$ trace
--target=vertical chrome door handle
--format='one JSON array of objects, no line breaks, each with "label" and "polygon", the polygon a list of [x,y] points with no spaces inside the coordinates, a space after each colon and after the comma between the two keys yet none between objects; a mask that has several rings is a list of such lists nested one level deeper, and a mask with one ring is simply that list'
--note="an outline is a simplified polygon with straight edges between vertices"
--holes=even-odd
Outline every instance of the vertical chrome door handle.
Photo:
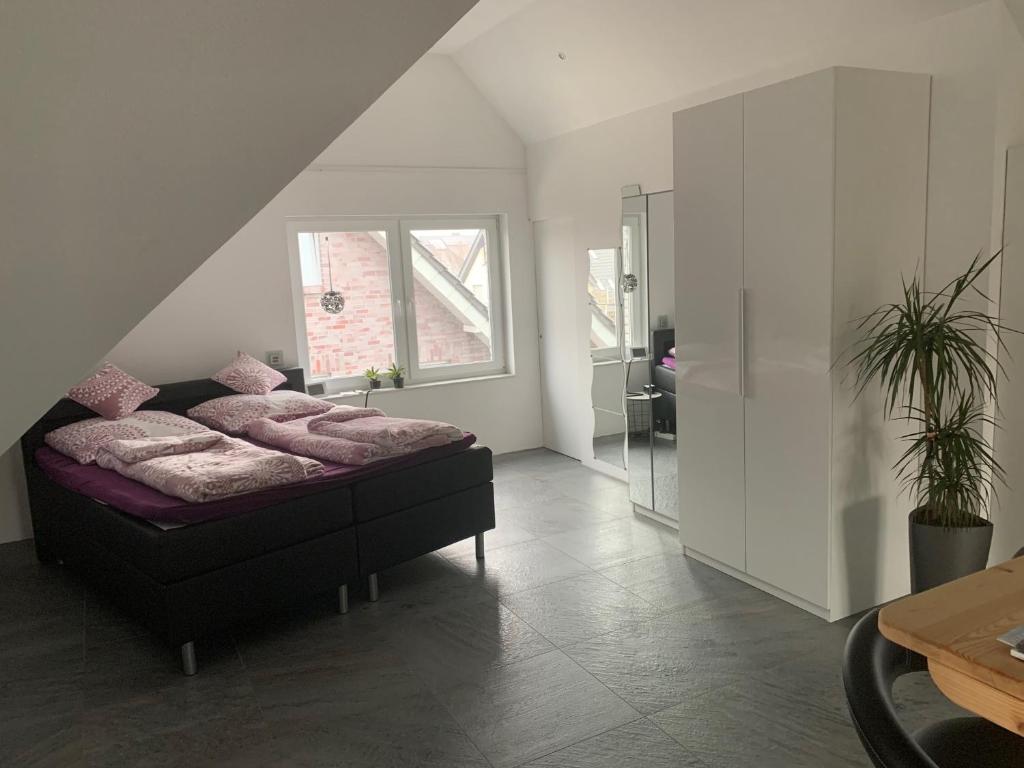
[{"label": "vertical chrome door handle", "polygon": [[738,291],[738,390],[741,398],[745,397],[746,393],[746,335],[745,312],[745,289],[741,287]]}]

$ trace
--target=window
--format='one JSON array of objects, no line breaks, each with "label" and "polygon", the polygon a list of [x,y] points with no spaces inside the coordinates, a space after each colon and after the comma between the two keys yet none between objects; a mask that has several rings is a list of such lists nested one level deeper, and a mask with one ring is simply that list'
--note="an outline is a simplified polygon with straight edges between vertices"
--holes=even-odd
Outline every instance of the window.
[{"label": "window", "polygon": [[[366,384],[362,373],[371,366],[384,370],[394,362],[406,369],[408,383],[422,383],[506,371],[498,230],[497,219],[377,219],[357,221],[341,218],[289,222],[288,229],[296,296],[300,346],[311,378],[332,380],[332,389],[341,390]],[[331,315],[320,307],[320,296],[332,287],[346,299],[343,311]]]}]

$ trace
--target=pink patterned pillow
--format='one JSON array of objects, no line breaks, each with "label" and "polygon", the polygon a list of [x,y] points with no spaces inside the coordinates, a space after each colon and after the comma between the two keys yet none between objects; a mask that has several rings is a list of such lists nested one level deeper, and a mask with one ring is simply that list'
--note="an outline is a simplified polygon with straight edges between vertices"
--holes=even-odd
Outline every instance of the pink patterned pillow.
[{"label": "pink patterned pillow", "polygon": [[141,404],[157,395],[159,390],[149,386],[109,363],[105,363],[97,372],[70,389],[67,396],[72,400],[92,410],[107,419],[120,419],[134,412]]},{"label": "pink patterned pillow", "polygon": [[326,401],[298,392],[287,390],[280,390],[263,395],[241,394],[216,398],[189,409],[188,416],[209,427],[230,434],[243,434],[251,422],[261,418],[271,418],[277,420],[287,420],[322,414],[332,409],[332,405]]},{"label": "pink patterned pillow", "polygon": [[137,411],[131,415],[115,420],[100,418],[85,419],[51,431],[44,436],[44,442],[53,449],[72,458],[81,464],[95,463],[100,446],[117,439],[140,439],[150,437],[164,437],[209,432],[207,428],[196,422],[179,415],[162,411]]},{"label": "pink patterned pillow", "polygon": [[213,375],[211,379],[228,387],[239,393],[255,395],[266,395],[288,379],[283,374],[249,355],[239,351],[236,357],[230,364]]}]

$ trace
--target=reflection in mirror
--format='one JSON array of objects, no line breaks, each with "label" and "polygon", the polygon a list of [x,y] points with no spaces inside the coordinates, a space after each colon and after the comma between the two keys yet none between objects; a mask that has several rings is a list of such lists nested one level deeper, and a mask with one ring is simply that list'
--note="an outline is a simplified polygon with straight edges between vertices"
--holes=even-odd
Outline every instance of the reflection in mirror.
[{"label": "reflection in mirror", "polygon": [[674,215],[671,191],[662,193],[627,197],[622,200],[622,268],[625,275],[635,275],[636,281],[623,279],[624,353],[626,364],[625,404],[627,443],[627,462],[630,497],[637,511],[670,525],[678,526],[678,501],[675,441],[674,244]]},{"label": "reflection in mirror", "polygon": [[650,362],[652,394],[657,396],[652,405],[653,423],[652,457],[653,509],[660,520],[678,527],[678,468],[676,450],[676,381],[674,208],[673,193],[668,191],[648,195],[648,305],[651,355]]},{"label": "reflection in mirror", "polygon": [[623,394],[625,385],[622,350],[622,294],[620,288],[621,254],[618,248],[588,250],[589,267],[588,280],[588,301],[590,313],[590,348],[592,364],[592,404],[594,416],[593,444],[594,458],[619,469],[625,469]]}]

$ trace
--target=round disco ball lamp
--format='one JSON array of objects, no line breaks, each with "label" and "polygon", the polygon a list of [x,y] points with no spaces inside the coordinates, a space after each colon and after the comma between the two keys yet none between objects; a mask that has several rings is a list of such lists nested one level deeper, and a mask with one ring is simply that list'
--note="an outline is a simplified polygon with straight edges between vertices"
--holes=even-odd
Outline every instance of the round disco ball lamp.
[{"label": "round disco ball lamp", "polygon": [[341,293],[333,290],[329,290],[320,296],[320,305],[325,312],[332,314],[339,314],[344,308],[345,304],[345,300]]}]

